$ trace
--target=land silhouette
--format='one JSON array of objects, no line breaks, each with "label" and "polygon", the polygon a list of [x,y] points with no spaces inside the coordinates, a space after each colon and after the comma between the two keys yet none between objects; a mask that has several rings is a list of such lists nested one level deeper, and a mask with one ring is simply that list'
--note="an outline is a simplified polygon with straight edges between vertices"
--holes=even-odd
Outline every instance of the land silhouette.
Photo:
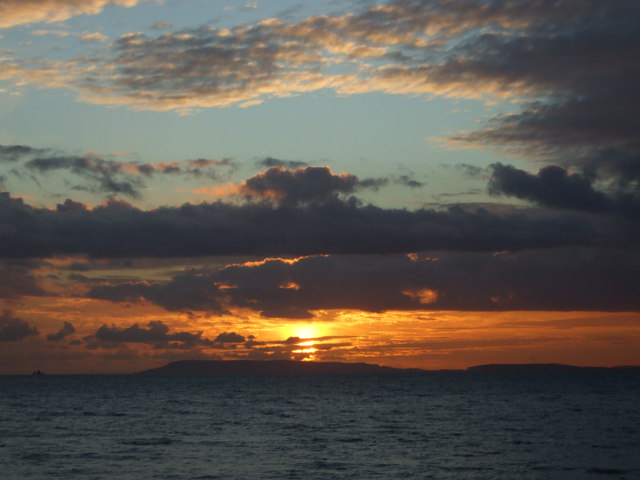
[{"label": "land silhouette", "polygon": [[[369,374],[392,373],[425,373],[434,370],[427,370],[415,368],[405,369],[366,363],[322,362],[309,362],[289,360],[258,361],[254,360],[183,360],[173,362],[161,367],[143,371],[138,374],[153,375],[192,375],[215,374],[278,374],[282,375],[297,374]],[[490,364],[473,366],[461,371],[473,373],[547,373],[552,372],[565,373],[588,371],[634,371],[640,373],[640,366],[596,367],[585,367],[551,363],[553,364]]]}]

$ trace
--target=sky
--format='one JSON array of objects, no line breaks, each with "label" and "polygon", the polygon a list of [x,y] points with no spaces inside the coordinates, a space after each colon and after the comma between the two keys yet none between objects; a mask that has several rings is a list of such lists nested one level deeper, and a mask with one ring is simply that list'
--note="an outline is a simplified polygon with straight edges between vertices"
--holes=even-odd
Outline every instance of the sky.
[{"label": "sky", "polygon": [[283,359],[355,362],[430,369],[459,368],[488,363],[561,363],[603,366],[640,364],[640,93],[640,4],[634,0],[390,0],[386,1],[0,0],[0,373],[129,373],[184,359]]}]

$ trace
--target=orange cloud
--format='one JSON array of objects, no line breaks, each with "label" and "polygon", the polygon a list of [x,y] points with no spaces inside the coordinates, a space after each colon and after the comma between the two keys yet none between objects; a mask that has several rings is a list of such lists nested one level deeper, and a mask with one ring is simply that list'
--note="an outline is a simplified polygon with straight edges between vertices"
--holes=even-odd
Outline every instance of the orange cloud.
[{"label": "orange cloud", "polygon": [[0,28],[7,28],[23,24],[43,22],[44,23],[53,23],[62,21],[78,15],[92,15],[100,13],[106,5],[115,5],[125,7],[131,7],[144,0],[21,0],[19,1],[0,2]]}]

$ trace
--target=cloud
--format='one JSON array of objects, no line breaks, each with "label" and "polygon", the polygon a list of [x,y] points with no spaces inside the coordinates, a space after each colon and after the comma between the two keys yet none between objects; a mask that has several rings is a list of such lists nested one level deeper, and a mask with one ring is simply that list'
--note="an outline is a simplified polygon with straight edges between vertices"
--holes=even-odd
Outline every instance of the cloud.
[{"label": "cloud", "polygon": [[7,28],[23,24],[42,22],[47,23],[53,23],[62,21],[78,15],[91,15],[100,13],[106,5],[115,5],[127,7],[135,6],[140,0],[22,0],[18,1],[8,0],[0,0],[0,28]]},{"label": "cloud", "polygon": [[152,26],[153,29],[159,30],[163,30],[171,28],[172,24],[171,22],[165,21],[156,21]]},{"label": "cloud", "polygon": [[[544,0],[536,2],[515,2],[504,0],[392,0],[345,14],[326,14],[288,21],[273,18],[226,28],[204,27],[172,31],[154,36],[138,33],[125,34],[87,61],[85,57],[57,61],[4,59],[0,66],[0,78],[45,86],[74,88],[84,101],[142,109],[188,111],[198,108],[256,104],[275,98],[329,89],[341,95],[375,92],[513,101],[520,106],[515,112],[497,115],[477,130],[451,135],[448,140],[458,145],[501,147],[574,170],[621,189],[622,194],[640,190],[640,143],[636,137],[640,111],[629,106],[637,103],[637,80],[640,76],[636,40],[640,34],[640,4],[633,0]],[[72,5],[61,1],[38,2],[37,12],[54,5]],[[84,2],[97,10],[107,2]],[[36,3],[24,1],[25,11]]]},{"label": "cloud", "polygon": [[394,183],[401,185],[406,186],[413,189],[423,187],[425,184],[408,175],[401,175],[393,178]]},{"label": "cloud", "polygon": [[108,40],[108,36],[105,35],[99,32],[93,32],[91,33],[87,33],[82,35],[81,37],[81,41],[86,42],[105,42]]},{"label": "cloud", "polygon": [[55,341],[60,341],[75,333],[76,331],[75,327],[69,322],[65,321],[63,326],[58,332],[46,335],[47,340],[57,342]]},{"label": "cloud", "polygon": [[30,336],[38,336],[39,333],[36,327],[31,327],[28,323],[21,319],[13,317],[11,310],[5,309],[0,317],[0,341],[6,342],[22,340]]},{"label": "cloud", "polygon": [[186,331],[171,331],[169,326],[161,321],[152,321],[143,326],[137,323],[124,327],[102,325],[92,336],[85,337],[86,347],[90,349],[103,348],[108,348],[125,343],[138,343],[151,345],[156,349],[200,349],[201,347],[217,349],[234,349],[245,342],[245,338],[234,332],[225,332],[220,334],[213,340],[203,336],[203,331],[192,332]]},{"label": "cloud", "polygon": [[228,312],[224,304],[225,295],[218,285],[212,285],[210,280],[207,276],[196,273],[187,273],[175,276],[172,282],[164,285],[141,283],[127,283],[115,286],[101,285],[93,287],[90,291],[90,296],[97,299],[135,302],[143,299],[161,306],[170,311],[195,310],[214,312],[221,314]]},{"label": "cloud", "polygon": [[353,174],[335,174],[327,167],[313,167],[309,166],[292,170],[288,170],[282,167],[273,167],[246,180],[240,187],[240,192],[250,198],[268,199],[276,201],[283,205],[294,206],[309,203],[323,203],[342,194],[350,194],[361,188],[377,188],[387,183],[386,179],[370,179],[360,180]]},{"label": "cloud", "polygon": [[46,149],[40,149],[34,148],[24,145],[0,145],[0,161],[5,162],[14,162],[28,155],[38,155],[46,152]]},{"label": "cloud", "polygon": [[593,211],[609,210],[609,203],[607,198],[603,193],[593,190],[590,180],[579,174],[568,174],[564,168],[556,166],[550,166],[542,168],[537,175],[532,175],[524,171],[511,166],[507,166],[495,163],[492,167],[493,171],[489,186],[490,193],[512,195],[522,199],[529,199],[550,206],[562,208],[583,209]]},{"label": "cloud", "polygon": [[437,249],[483,251],[510,250],[578,245],[637,245],[638,228],[621,220],[595,219],[584,215],[564,213],[517,212],[498,214],[479,209],[473,212],[451,207],[448,211],[388,209],[333,199],[325,203],[294,207],[263,204],[232,205],[220,202],[142,210],[122,201],[110,200],[92,209],[68,199],[53,210],[31,206],[5,192],[0,192],[0,254],[5,258],[20,258],[83,254],[95,257],[195,257],[208,255],[237,254],[248,255],[350,253],[362,254],[411,252]]},{"label": "cloud", "polygon": [[214,340],[215,343],[244,343],[246,339],[241,335],[234,332],[225,332],[218,335]]},{"label": "cloud", "polygon": [[549,207],[582,210],[603,213],[619,213],[635,218],[640,218],[640,194],[628,194],[616,192],[611,196],[594,189],[591,179],[583,174],[575,173],[569,174],[566,169],[558,166],[548,166],[541,169],[536,176],[514,167],[495,163],[489,186],[490,193],[497,195],[503,194],[533,201]]},{"label": "cloud", "polygon": [[286,169],[296,169],[305,167],[310,166],[306,162],[294,160],[283,160],[271,157],[267,157],[256,162],[257,166],[269,168],[274,167],[282,167]]},{"label": "cloud", "polygon": [[94,338],[99,341],[117,343],[137,343],[156,344],[160,346],[165,346],[171,343],[176,343],[181,344],[186,347],[198,345],[203,343],[202,332],[190,332],[180,331],[170,332],[169,327],[161,321],[150,321],[145,328],[140,326],[137,323],[125,328],[103,325],[94,333]]},{"label": "cloud", "polygon": [[[522,4],[500,0],[487,2],[479,0],[397,0],[362,9],[352,14],[318,15],[287,23],[275,18],[219,29],[204,27],[174,31],[153,37],[138,32],[124,35],[88,64],[81,56],[67,63],[72,75],[55,80],[50,64],[43,63],[37,76],[32,62],[29,70],[18,67],[11,75],[21,76],[23,81],[61,82],[80,92],[81,98],[90,102],[159,110],[256,104],[274,97],[289,96],[322,89],[332,89],[342,95],[377,91],[402,94],[431,94],[461,97],[520,95],[545,97],[563,87],[580,85],[591,74],[590,67],[607,78],[616,77],[635,56],[631,48],[638,29],[632,19],[637,16],[638,7],[632,0],[603,4],[596,0],[546,1]],[[146,62],[136,61],[143,56]]]},{"label": "cloud", "polygon": [[25,261],[5,260],[0,262],[0,299],[7,299],[16,298],[22,296],[41,296],[46,294],[45,290],[39,286],[37,278],[30,271],[36,266],[30,261]]},{"label": "cloud", "polygon": [[[169,281],[145,287],[162,293],[157,298],[173,297],[171,303],[174,309],[181,304],[183,308],[216,312],[221,303],[231,310],[239,308],[254,310],[269,318],[311,318],[316,310],[360,310],[378,312],[390,310],[488,310],[576,310],[637,311],[640,307],[640,287],[634,276],[640,266],[640,253],[616,250],[588,248],[562,248],[553,250],[504,253],[473,253],[435,252],[427,257],[387,256],[310,256],[292,260],[276,259],[232,265],[212,271],[182,274]],[[97,287],[88,293],[89,297],[122,301],[128,298],[119,296],[123,285]],[[198,292],[199,298],[182,298],[179,293],[189,276],[198,278],[204,288]],[[282,288],[294,284],[297,288]]]},{"label": "cloud", "polygon": [[235,171],[236,167],[235,163],[229,159],[216,160],[203,158],[178,162],[151,163],[133,162],[125,162],[117,159],[91,153],[80,155],[61,154],[45,148],[34,148],[22,145],[0,145],[0,160],[11,163],[15,173],[17,169],[16,164],[34,176],[47,176],[56,171],[71,173],[71,177],[67,176],[66,182],[71,189],[111,195],[123,195],[136,199],[141,198],[148,180],[157,176],[181,176],[189,178],[200,178],[217,179],[225,173]]}]

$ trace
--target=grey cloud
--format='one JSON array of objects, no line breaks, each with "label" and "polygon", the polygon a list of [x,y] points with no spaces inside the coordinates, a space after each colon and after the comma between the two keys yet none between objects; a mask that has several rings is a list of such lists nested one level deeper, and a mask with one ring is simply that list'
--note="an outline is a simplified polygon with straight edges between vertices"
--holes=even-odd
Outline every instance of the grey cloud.
[{"label": "grey cloud", "polygon": [[49,149],[39,149],[21,145],[0,145],[0,159],[13,163],[22,162],[17,166],[13,165],[13,171],[20,173],[16,169],[22,166],[28,171],[34,181],[39,182],[38,177],[47,175],[55,171],[68,172],[76,176],[67,178],[67,182],[75,190],[112,195],[123,195],[137,199],[141,197],[148,180],[155,176],[167,175],[172,176],[180,175],[185,177],[219,179],[238,168],[231,159],[208,159],[204,158],[168,163],[156,163],[126,162],[93,154],[79,155],[69,155],[59,154]]},{"label": "grey cloud", "polygon": [[71,156],[69,157],[39,157],[28,161],[25,165],[27,169],[43,174],[55,170],[67,170],[84,178],[89,181],[89,185],[76,185],[74,189],[113,194],[123,194],[135,198],[141,198],[140,190],[145,186],[140,178],[129,176],[128,180],[116,178],[121,170],[119,163],[92,156]]},{"label": "grey cloud", "polygon": [[7,162],[14,162],[26,156],[33,155],[38,155],[46,152],[46,149],[40,149],[34,148],[24,145],[0,145],[0,160]]},{"label": "grey cloud", "polygon": [[46,292],[39,285],[37,279],[31,272],[32,268],[37,266],[29,262],[10,260],[0,261],[0,298],[14,298],[22,296],[43,296]]},{"label": "grey cloud", "polygon": [[514,167],[495,163],[489,186],[490,193],[499,195],[503,194],[533,201],[549,207],[581,210],[604,213],[619,213],[635,218],[640,217],[640,194],[622,193],[616,192],[611,196],[595,189],[590,178],[584,175],[576,173],[569,174],[564,168],[557,166],[548,166],[541,169],[536,176]]},{"label": "grey cloud", "polygon": [[115,343],[137,343],[156,344],[161,346],[165,346],[170,343],[180,343],[184,346],[194,346],[203,343],[202,332],[196,332],[196,333],[181,331],[170,332],[169,327],[161,321],[150,321],[145,328],[140,326],[137,323],[125,328],[103,325],[96,332],[94,336],[96,340]]},{"label": "grey cloud", "polygon": [[[548,160],[602,181],[611,181],[621,189],[619,193],[637,192],[640,184],[640,147],[635,126],[640,122],[639,110],[629,106],[639,103],[635,80],[640,74],[640,68],[633,58],[637,56],[637,44],[634,40],[640,33],[640,4],[629,1],[607,3],[604,9],[568,17],[563,22],[550,22],[547,26],[524,30],[520,36],[485,35],[466,48],[466,62],[451,63],[449,69],[451,75],[469,74],[493,79],[506,86],[520,84],[532,100],[523,104],[520,112],[495,116],[483,129],[452,137],[456,142],[505,147],[529,157]],[[559,3],[579,9],[573,1]]]},{"label": "grey cloud", "polygon": [[11,341],[18,341],[26,338],[30,336],[38,336],[39,334],[37,328],[31,326],[25,321],[19,318],[13,317],[11,310],[5,309],[0,317],[0,341],[8,342]]},{"label": "grey cloud", "polygon": [[54,255],[85,254],[94,257],[192,257],[227,254],[262,255],[287,254],[348,253],[366,254],[407,252],[436,249],[485,251],[545,248],[573,245],[637,245],[638,235],[637,227],[622,220],[596,219],[579,214],[530,212],[497,214],[481,210],[470,212],[454,207],[447,211],[386,209],[333,199],[325,203],[294,207],[265,204],[233,205],[219,202],[141,210],[125,202],[112,200],[91,210],[69,199],[54,210],[32,207],[4,192],[0,193],[0,253],[5,258],[47,257]]},{"label": "grey cloud", "polygon": [[214,340],[215,343],[244,343],[246,339],[242,336],[234,332],[225,332],[218,335]]},{"label": "grey cloud", "polygon": [[195,332],[171,330],[169,326],[161,321],[152,321],[143,326],[135,323],[127,327],[123,327],[102,325],[94,335],[85,338],[86,348],[93,349],[100,347],[109,348],[124,343],[139,343],[152,345],[157,349],[198,349],[202,347],[218,349],[234,349],[245,341],[244,337],[234,332],[221,333],[214,340],[204,337],[201,331]]},{"label": "grey cloud", "polygon": [[425,184],[408,175],[401,175],[393,178],[393,182],[413,189],[423,187]]},{"label": "grey cloud", "polygon": [[[634,171],[632,190],[639,189],[640,153],[636,126],[640,122],[639,109],[629,107],[638,104],[637,79],[640,75],[636,40],[640,33],[640,4],[633,0],[544,0],[533,2],[498,0],[395,0],[361,9],[349,15],[333,14],[313,16],[295,21],[273,19],[223,30],[206,27],[169,32],[153,37],[140,33],[124,35],[91,61],[90,66],[81,58],[67,63],[65,72],[75,80],[49,78],[56,67],[46,63],[38,76],[37,62],[21,70],[18,62],[9,64],[7,74],[25,82],[51,83],[77,89],[85,100],[109,104],[125,104],[135,108],[188,110],[192,108],[258,103],[270,98],[330,88],[343,95],[379,91],[391,93],[441,95],[457,97],[509,96],[522,102],[520,111],[496,116],[481,129],[450,137],[453,142],[508,147],[530,156],[543,157],[554,163],[610,177],[616,183],[624,183],[624,172]],[[329,69],[340,64],[339,74]]]},{"label": "grey cloud", "polygon": [[60,341],[75,333],[76,331],[75,327],[69,322],[65,321],[63,326],[58,332],[47,335],[47,340],[52,341]]},{"label": "grey cloud", "polygon": [[[640,268],[640,254],[622,250],[583,248],[563,248],[545,251],[529,251],[510,253],[473,253],[429,252],[422,260],[410,259],[406,256],[314,256],[287,262],[277,259],[267,260],[260,264],[234,265],[207,273],[197,273],[210,286],[208,294],[231,308],[238,307],[252,309],[267,317],[290,318],[311,318],[314,310],[349,309],[381,312],[388,310],[577,310],[640,311],[640,285],[634,279]],[[177,290],[176,285],[186,280],[181,276],[154,287],[170,295]],[[111,291],[110,300],[118,300],[118,286],[105,286],[102,291]],[[184,308],[192,308],[192,303],[183,299]],[[226,285],[222,291],[215,285]],[[288,343],[297,342],[294,337]]]},{"label": "grey cloud", "polygon": [[223,303],[224,295],[216,285],[211,285],[209,277],[196,273],[187,273],[176,276],[171,283],[163,285],[140,283],[128,283],[114,286],[104,285],[96,286],[91,289],[90,297],[98,299],[135,302],[144,299],[161,306],[170,311],[195,310],[209,311],[221,314],[228,313]]},{"label": "grey cloud", "polygon": [[[522,60],[511,70],[493,64],[512,51],[499,52],[501,37],[516,42],[552,41],[562,32],[587,28],[597,33],[602,23],[610,23],[611,19],[630,19],[638,8],[630,1],[599,2],[594,0],[576,0],[529,2],[462,0],[397,0],[360,10],[350,15],[319,15],[288,23],[275,19],[223,29],[203,27],[170,32],[154,37],[138,33],[124,35],[100,56],[92,56],[92,64],[98,63],[102,68],[92,70],[83,58],[74,60],[77,78],[67,85],[79,89],[84,99],[101,103],[128,104],[137,108],[164,109],[184,109],[262,101],[267,98],[328,88],[344,93],[378,90],[400,93],[451,93],[454,89],[470,90],[482,83],[483,88],[509,90],[532,83],[526,75],[520,78]],[[344,74],[329,73],[327,65],[343,65]],[[562,76],[550,68],[538,68],[540,75]],[[526,48],[527,58],[531,59],[535,49]],[[557,66],[566,68],[566,62],[558,61]],[[499,79],[503,81],[503,87],[496,87]],[[593,46],[589,43],[583,45],[583,50]],[[145,63],[137,61],[144,55]]]},{"label": "grey cloud", "polygon": [[350,194],[361,188],[378,188],[386,183],[385,179],[361,179],[351,174],[335,174],[327,167],[308,167],[289,170],[281,167],[273,167],[246,180],[241,187],[241,191],[245,196],[274,200],[284,205],[294,206],[310,202],[323,203],[342,194]]},{"label": "grey cloud", "polygon": [[295,169],[310,166],[306,162],[294,160],[283,160],[271,157],[267,157],[260,160],[255,165],[268,168],[275,167],[283,167],[287,169]]}]

